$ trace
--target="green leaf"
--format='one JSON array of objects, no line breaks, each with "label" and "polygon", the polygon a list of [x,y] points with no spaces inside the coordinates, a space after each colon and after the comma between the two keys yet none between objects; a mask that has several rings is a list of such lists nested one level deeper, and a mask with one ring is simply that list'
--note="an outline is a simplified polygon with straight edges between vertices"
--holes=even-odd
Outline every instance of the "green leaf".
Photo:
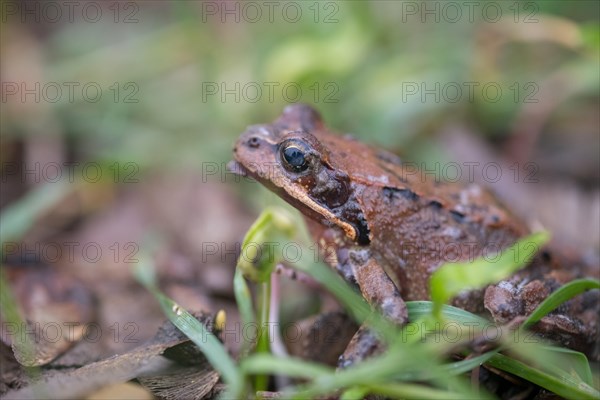
[{"label": "green leaf", "polygon": [[453,297],[464,291],[478,289],[506,278],[529,263],[541,246],[549,240],[549,234],[545,232],[539,232],[523,238],[510,247],[503,250],[495,260],[488,260],[482,257],[472,262],[456,263],[450,263],[446,264],[433,273],[430,279],[430,292],[434,305],[434,315],[438,317],[442,305],[447,302]]}]

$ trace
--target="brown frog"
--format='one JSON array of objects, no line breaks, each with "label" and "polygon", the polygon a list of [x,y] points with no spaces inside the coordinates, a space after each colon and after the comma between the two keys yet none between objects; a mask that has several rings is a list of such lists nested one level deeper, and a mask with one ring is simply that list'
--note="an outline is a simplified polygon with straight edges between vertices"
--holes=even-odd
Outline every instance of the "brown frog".
[{"label": "brown frog", "polygon": [[[308,217],[309,227],[320,245],[335,248],[335,256],[331,263],[345,279],[357,286],[366,300],[393,322],[401,325],[409,321],[404,300],[428,300],[428,279],[435,270],[446,262],[473,259],[491,251],[505,248],[529,233],[528,228],[516,218],[490,194],[475,184],[464,186],[439,181],[416,173],[413,165],[404,164],[398,156],[365,144],[350,137],[337,135],[327,129],[316,111],[307,105],[295,104],[287,107],[279,118],[272,124],[250,126],[239,138],[234,149],[236,168],[254,178],[286,200]],[[563,259],[546,249],[526,268],[509,279],[488,287],[484,290],[466,293],[455,298],[452,304],[474,312],[489,312],[497,323],[507,323],[532,312],[541,301],[563,284],[576,278],[593,275],[594,271],[582,264],[574,263],[562,269]],[[598,290],[574,298],[536,324],[535,329],[543,335],[597,358]],[[361,328],[340,360],[340,366],[348,365],[375,350]]]}]

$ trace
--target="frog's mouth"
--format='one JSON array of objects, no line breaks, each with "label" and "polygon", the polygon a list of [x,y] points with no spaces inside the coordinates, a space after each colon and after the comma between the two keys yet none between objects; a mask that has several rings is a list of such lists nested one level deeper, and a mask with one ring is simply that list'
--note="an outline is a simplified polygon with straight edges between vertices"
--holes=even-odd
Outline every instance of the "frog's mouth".
[{"label": "frog's mouth", "polygon": [[272,191],[276,193],[286,201],[302,211],[302,213],[308,217],[327,225],[331,225],[332,221],[342,229],[351,240],[357,240],[359,233],[358,229],[349,223],[340,219],[329,210],[317,203],[313,200],[304,196],[304,201],[297,200],[303,196],[299,195],[295,196],[283,188],[275,185],[270,180],[261,178],[259,174],[255,173],[236,160],[233,160],[227,163],[227,167],[228,171],[237,175],[251,178],[259,182]]},{"label": "frog's mouth", "polygon": [[235,160],[232,160],[227,163],[226,167],[228,172],[233,173],[233,174],[245,177],[252,177],[252,176],[249,170],[240,163]]},{"label": "frog's mouth", "polygon": [[260,173],[248,168],[241,163],[236,160],[230,160],[226,165],[227,171],[233,174],[247,178],[255,181],[261,184],[266,187],[273,192],[280,193],[281,196],[285,196],[285,191],[280,188],[276,186],[268,179],[263,178]]}]

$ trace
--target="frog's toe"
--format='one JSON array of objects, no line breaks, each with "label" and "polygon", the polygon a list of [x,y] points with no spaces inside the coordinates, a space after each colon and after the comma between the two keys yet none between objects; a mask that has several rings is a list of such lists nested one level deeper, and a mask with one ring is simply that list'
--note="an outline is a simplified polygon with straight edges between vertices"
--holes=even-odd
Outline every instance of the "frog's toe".
[{"label": "frog's toe", "polygon": [[376,355],[382,353],[384,349],[382,342],[378,336],[374,332],[363,325],[358,330],[352,338],[343,354],[339,357],[338,364],[338,369],[344,369],[361,362],[361,361]]},{"label": "frog's toe", "polygon": [[408,313],[406,305],[403,299],[398,295],[383,300],[380,306],[381,311],[384,317],[393,322],[401,326],[408,322]]}]

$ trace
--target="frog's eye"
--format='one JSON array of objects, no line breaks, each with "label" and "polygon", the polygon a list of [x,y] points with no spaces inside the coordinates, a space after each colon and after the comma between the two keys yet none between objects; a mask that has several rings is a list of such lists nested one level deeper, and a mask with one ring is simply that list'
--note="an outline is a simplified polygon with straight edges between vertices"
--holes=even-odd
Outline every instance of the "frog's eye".
[{"label": "frog's eye", "polygon": [[282,160],[285,168],[292,172],[296,172],[296,173],[305,171],[309,166],[308,158],[309,156],[309,150],[305,144],[296,140],[291,140],[282,144],[280,152]]}]

